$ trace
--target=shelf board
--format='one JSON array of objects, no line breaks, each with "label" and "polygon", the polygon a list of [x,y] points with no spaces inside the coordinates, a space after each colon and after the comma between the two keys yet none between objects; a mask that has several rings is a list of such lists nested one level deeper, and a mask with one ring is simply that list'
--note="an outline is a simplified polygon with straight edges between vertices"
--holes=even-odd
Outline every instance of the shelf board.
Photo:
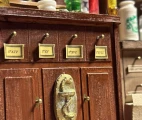
[{"label": "shelf board", "polygon": [[83,25],[91,25],[91,26],[95,25],[99,25],[108,24],[108,25],[113,23],[118,24],[120,24],[120,17],[116,16],[110,16],[106,14],[90,14],[78,12],[66,12],[54,11],[50,11],[34,9],[26,8],[8,7],[0,7],[0,21],[20,22],[31,23],[39,23],[58,24],[66,24]]},{"label": "shelf board", "polygon": [[120,42],[121,49],[142,49],[142,40],[140,41],[141,40],[137,41],[124,41]]}]

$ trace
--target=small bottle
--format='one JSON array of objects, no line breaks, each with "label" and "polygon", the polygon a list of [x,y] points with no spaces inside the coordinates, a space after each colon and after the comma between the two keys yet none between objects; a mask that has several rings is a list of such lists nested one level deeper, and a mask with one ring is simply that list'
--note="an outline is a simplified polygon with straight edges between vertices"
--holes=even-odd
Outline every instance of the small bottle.
[{"label": "small bottle", "polygon": [[67,10],[70,11],[80,12],[81,10],[81,0],[65,0]]},{"label": "small bottle", "polygon": [[139,40],[138,27],[137,12],[137,8],[133,5],[136,3],[132,0],[126,0],[128,1],[124,1],[120,2],[120,6],[119,13],[121,25],[120,23],[119,28],[120,38],[121,42],[123,40]]},{"label": "small bottle", "polygon": [[107,5],[108,5],[107,9],[108,7],[108,14],[111,15],[117,15],[118,14],[117,5],[117,0],[108,0]]},{"label": "small bottle", "polygon": [[72,4],[71,0],[64,0],[64,1],[66,5],[66,7],[68,11],[72,11]]},{"label": "small bottle", "polygon": [[89,0],[89,13],[98,14],[99,14],[99,1],[97,0]]},{"label": "small bottle", "polygon": [[72,0],[72,11],[80,12],[81,10],[81,0]]},{"label": "small bottle", "polygon": [[89,0],[81,0],[81,12],[88,13],[89,13]]},{"label": "small bottle", "polygon": [[10,6],[9,0],[0,0],[0,7],[5,7]]}]

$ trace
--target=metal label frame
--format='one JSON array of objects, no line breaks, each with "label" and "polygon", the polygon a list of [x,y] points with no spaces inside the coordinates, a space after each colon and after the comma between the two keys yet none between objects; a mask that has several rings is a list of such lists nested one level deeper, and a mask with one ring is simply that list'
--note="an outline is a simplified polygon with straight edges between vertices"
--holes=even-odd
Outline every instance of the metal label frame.
[{"label": "metal label frame", "polygon": [[[66,58],[83,58],[83,45],[66,45]],[[77,56],[68,54],[69,50],[68,52],[69,47],[70,49],[79,48],[80,54],[81,55],[75,55]]]},{"label": "metal label frame", "polygon": [[[24,59],[24,44],[8,44],[4,43],[4,55],[5,59]],[[20,55],[18,56],[14,56],[8,55],[7,50],[8,46],[9,47],[13,48],[16,47],[20,48]],[[9,54],[10,54],[10,53],[9,52]]]},{"label": "metal label frame", "polygon": [[[107,46],[95,46],[95,59],[108,59],[108,53]],[[96,51],[98,49],[104,49],[105,51],[105,55],[99,56],[97,56]]]},{"label": "metal label frame", "polygon": [[[39,58],[55,58],[55,44],[41,44],[39,43],[38,47],[39,45]],[[52,52],[52,54],[47,55],[49,54],[42,55],[41,52],[41,48],[43,47],[48,47],[46,48],[50,47],[52,50],[51,54]]]}]

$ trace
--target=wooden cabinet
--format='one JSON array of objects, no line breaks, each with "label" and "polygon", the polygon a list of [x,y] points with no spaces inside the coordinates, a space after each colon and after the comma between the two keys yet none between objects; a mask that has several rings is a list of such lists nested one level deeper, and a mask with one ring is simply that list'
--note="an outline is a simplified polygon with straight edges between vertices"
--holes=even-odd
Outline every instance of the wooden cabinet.
[{"label": "wooden cabinet", "polygon": [[97,68],[93,67],[95,68],[81,68],[82,87],[82,92],[83,96],[89,96],[90,98],[89,102],[85,101],[83,103],[84,116],[85,120],[98,120],[96,119],[105,120],[112,120],[116,119],[116,109],[117,109],[114,92],[114,88],[112,87],[115,83],[116,82],[111,80],[113,79],[112,72],[112,68],[107,67],[105,68]]},{"label": "wooden cabinet", "polygon": [[[0,10],[0,79],[0,117],[3,120],[56,120],[55,111],[55,93],[54,95],[55,84],[58,78],[62,74],[67,74],[71,76],[74,82],[77,96],[77,116],[76,120],[123,120],[122,109],[120,70],[118,33],[119,17],[114,16],[86,14],[82,13],[58,12],[54,12],[38,10],[14,8],[2,8]],[[24,44],[24,59],[4,59],[4,43],[9,44]],[[39,44],[55,44],[55,58],[39,58]],[[82,48],[83,57],[77,58],[66,58],[66,45],[79,45],[83,46]],[[95,59],[95,46],[105,46],[109,58]],[[16,30],[17,35],[12,37],[10,36]],[[72,39],[73,34],[76,34],[78,38]],[[45,37],[45,33],[49,33],[49,37]],[[64,105],[65,101],[62,101],[61,109]],[[100,37],[103,33],[104,39]],[[67,120],[70,118],[63,118]],[[67,112],[70,112],[68,108]]]},{"label": "wooden cabinet", "polygon": [[24,68],[26,69],[0,69],[0,101],[1,99],[0,106],[0,116],[1,120],[25,120],[23,119],[32,120],[40,120],[42,119],[42,115],[40,109],[40,107],[36,105],[36,99],[40,98],[41,96],[40,92],[39,91],[39,85],[41,84],[41,80],[39,76],[39,69],[28,69]]},{"label": "wooden cabinet", "polygon": [[122,66],[122,79],[124,88],[123,91],[124,109],[125,115],[125,119],[127,120],[131,120],[133,119],[133,115],[135,111],[133,111],[134,107],[132,99],[129,99],[129,96],[133,94],[141,94],[142,92],[142,86],[141,88],[142,79],[141,81],[142,76],[141,72],[142,67],[142,63],[141,59],[142,55],[142,42],[141,40],[139,41],[122,41],[121,44]]}]

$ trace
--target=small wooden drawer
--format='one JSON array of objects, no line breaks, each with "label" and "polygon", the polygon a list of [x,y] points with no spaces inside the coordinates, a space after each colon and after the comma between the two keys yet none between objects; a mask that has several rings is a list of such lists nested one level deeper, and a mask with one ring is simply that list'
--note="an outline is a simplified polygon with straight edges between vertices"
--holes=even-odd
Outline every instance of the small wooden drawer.
[{"label": "small wooden drawer", "polygon": [[[59,29],[59,42],[58,46],[59,48],[59,52],[60,62],[69,62],[74,61],[72,62],[86,61],[86,51],[85,36],[85,27],[83,26],[76,26],[66,25],[62,25],[64,26],[60,26]],[[66,55],[67,54],[66,51],[66,45],[79,45],[83,46],[82,51],[83,54],[82,57],[78,58],[79,57],[73,58],[67,58]],[[75,38],[71,37],[73,36],[76,35],[78,36]]]},{"label": "small wooden drawer", "polygon": [[[112,57],[110,56],[112,56],[111,49],[111,34],[110,27],[106,27],[102,26],[103,27],[87,27],[86,29],[86,33],[85,37],[86,41],[86,61],[96,62],[99,61],[103,61],[101,62],[107,61],[111,61]],[[95,52],[95,46],[106,47],[106,53],[108,57],[108,59],[106,56],[104,59],[102,55],[101,57],[100,55],[100,59],[96,59],[95,57],[95,53],[96,55],[98,54],[96,53]],[[102,34],[104,37],[105,38],[101,38]],[[102,60],[101,58],[102,57]]]},{"label": "small wooden drawer", "polygon": [[[30,54],[29,52],[30,56],[30,62],[58,62],[59,60],[59,54],[58,39],[58,26],[54,25],[50,25],[48,24],[44,25],[36,24],[29,24],[29,48]],[[39,58],[39,47],[38,45],[39,43],[45,45],[43,44],[47,44],[56,46],[52,49],[54,49],[55,58],[50,58],[42,57],[44,58]],[[49,36],[45,36],[45,34],[49,34]]]},{"label": "small wooden drawer", "polygon": [[[1,57],[0,58],[0,62],[29,62],[29,56],[28,52],[29,54],[28,49],[29,51],[28,46],[29,48],[28,43],[28,33],[27,24],[15,23],[8,23],[8,22],[6,23],[0,22],[0,30],[1,28],[0,37],[1,38],[0,41],[1,44],[0,49],[1,47],[0,53]],[[24,54],[22,59],[5,59],[4,50],[4,43],[9,44],[14,44],[19,45],[23,44],[24,46]],[[13,34],[14,32],[15,34],[15,35]]]},{"label": "small wooden drawer", "polygon": [[[139,69],[140,70],[136,69],[138,70],[134,69],[136,70],[133,69],[131,73],[130,71],[132,70],[130,68],[131,67],[132,68],[133,66],[133,68],[138,67],[142,69],[142,51],[137,49],[135,50],[123,50],[122,54],[123,60],[123,67],[124,75],[125,77],[129,77],[142,76],[142,71]],[[129,66],[130,66],[130,67],[127,67]]]}]

